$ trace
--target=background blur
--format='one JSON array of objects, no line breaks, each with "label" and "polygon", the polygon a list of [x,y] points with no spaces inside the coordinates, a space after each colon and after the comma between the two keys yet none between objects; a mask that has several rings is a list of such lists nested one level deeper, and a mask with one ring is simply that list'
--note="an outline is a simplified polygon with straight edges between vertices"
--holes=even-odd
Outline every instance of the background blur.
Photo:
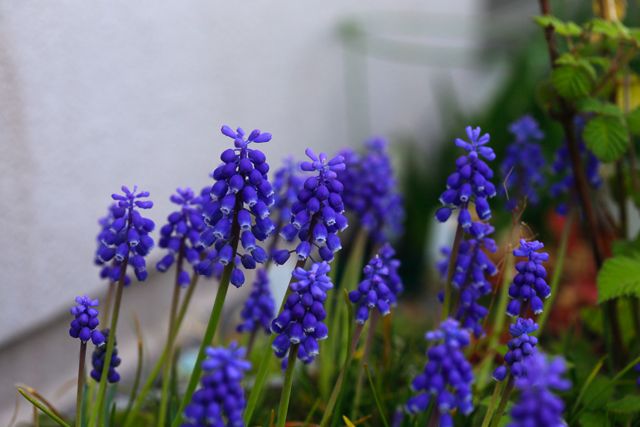
[{"label": "background blur", "polygon": [[[356,146],[372,134],[389,138],[407,201],[407,234],[398,245],[406,266],[403,272],[410,291],[420,287],[426,259],[425,237],[442,180],[438,178],[444,143],[463,132],[466,123],[483,125],[498,146],[508,141],[505,123],[529,111],[537,115],[534,85],[549,67],[540,32],[532,22],[537,1],[426,0],[384,0],[279,1],[223,2],[201,1],[178,2],[72,1],[40,2],[0,0],[0,314],[0,425],[11,419],[16,402],[14,383],[25,382],[62,407],[73,395],[77,342],[67,338],[68,308],[77,294],[103,295],[105,288],[93,263],[98,218],[105,213],[112,194],[124,183],[150,190],[155,206],[150,216],[160,224],[171,210],[168,198],[177,186],[205,186],[227,140],[218,133],[222,123],[273,132],[274,140],[265,147],[273,170],[286,154],[300,159],[306,146],[331,153],[345,145]],[[165,278],[153,273],[146,283],[127,288],[119,341],[125,371],[133,361],[133,311],[145,329],[145,351],[152,354],[164,333],[171,287]],[[213,286],[200,286],[200,297],[189,321],[196,331],[212,301]],[[557,5],[560,16],[579,13],[572,1]],[[19,419],[28,416],[27,404],[20,404]],[[492,119],[502,127],[492,128]]]}]

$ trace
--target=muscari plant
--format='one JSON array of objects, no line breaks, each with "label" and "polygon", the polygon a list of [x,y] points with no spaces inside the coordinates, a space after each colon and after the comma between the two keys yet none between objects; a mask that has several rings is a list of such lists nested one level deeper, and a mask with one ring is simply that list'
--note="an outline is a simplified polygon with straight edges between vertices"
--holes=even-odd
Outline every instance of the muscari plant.
[{"label": "muscari plant", "polygon": [[[122,187],[100,223],[95,260],[108,284],[104,305],[86,296],[77,297],[68,334],[81,342],[74,424],[95,426],[114,425],[200,426],[285,425],[287,420],[306,425],[469,425],[488,426],[636,425],[639,416],[640,316],[638,307],[639,239],[630,235],[629,210],[640,206],[634,137],[640,135],[640,101],[633,90],[640,31],[621,24],[621,9],[596,1],[598,16],[580,25],[552,16],[548,1],[541,0],[541,25],[551,61],[551,77],[540,85],[541,105],[564,130],[563,140],[550,140],[530,114],[508,125],[512,138],[501,157],[489,134],[471,125],[454,144],[462,153],[452,166],[434,216],[452,239],[438,267],[442,282],[427,310],[402,297],[402,258],[397,258],[392,242],[402,231],[403,205],[387,145],[379,137],[366,142],[361,151],[346,148],[333,157],[306,149],[307,161],[288,160],[271,178],[266,155],[255,145],[271,141],[270,133],[221,127],[234,146],[223,151],[212,175],[213,183],[198,192],[183,187],[169,198],[176,207],[158,233],[156,271],[174,273],[165,343],[142,381],[125,400],[113,397],[131,373],[123,369],[116,345],[120,308],[130,285],[148,278],[147,259],[154,246],[155,224],[141,213],[152,206],[147,192]],[[581,326],[556,334],[546,327],[555,320],[550,314],[564,285],[562,266],[573,261],[567,256],[581,238],[588,241],[595,269],[599,305],[579,314]],[[187,377],[180,376],[180,330],[197,283],[202,276],[219,282],[216,298]],[[526,225],[529,205],[538,204],[565,217],[558,239]],[[225,331],[220,322],[230,284],[239,289],[250,279],[254,283],[238,314],[235,332]],[[33,389],[19,385],[19,392],[58,425],[70,426],[64,415]],[[87,342],[94,346],[89,382],[84,379]],[[289,284],[275,282],[273,269],[291,269]],[[275,300],[275,287],[286,290],[283,300]]]}]

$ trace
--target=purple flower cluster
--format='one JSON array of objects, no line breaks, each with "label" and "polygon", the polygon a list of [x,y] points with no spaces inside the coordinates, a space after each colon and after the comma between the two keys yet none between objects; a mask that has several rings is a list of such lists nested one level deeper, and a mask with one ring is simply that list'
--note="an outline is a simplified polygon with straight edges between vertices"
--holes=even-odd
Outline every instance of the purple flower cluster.
[{"label": "purple flower cluster", "polygon": [[98,311],[95,307],[98,307],[98,299],[93,300],[86,295],[75,297],[76,305],[70,309],[70,313],[75,317],[71,322],[69,332],[70,336],[74,338],[78,338],[84,343],[91,340],[95,346],[105,343],[105,338],[100,331],[96,329],[99,324]]},{"label": "purple flower cluster", "polygon": [[345,159],[346,168],[338,173],[338,178],[345,186],[343,198],[347,210],[359,219],[360,223],[368,232],[373,241],[377,243],[385,242],[401,233],[404,216],[404,210],[402,198],[398,192],[393,168],[387,150],[387,141],[381,138],[374,138],[364,143],[365,151],[361,156],[349,148],[339,152]]},{"label": "purple flower cluster", "polygon": [[[572,165],[568,148],[566,143],[556,151],[552,169],[555,181],[550,187],[550,194],[555,199],[564,199],[564,201],[556,205],[556,212],[562,215],[566,215],[570,209],[568,204],[573,197],[575,185]],[[584,128],[584,119],[578,118],[575,125],[576,133],[579,139],[579,149],[584,170],[588,183],[593,189],[597,189],[602,185],[603,181],[599,174],[599,169],[600,163],[596,156],[587,148],[581,138],[582,132]]]},{"label": "purple flower cluster", "polygon": [[323,261],[312,265],[308,270],[298,267],[293,271],[292,275],[295,280],[290,286],[291,292],[285,302],[283,310],[272,322],[272,331],[278,334],[272,345],[277,357],[284,358],[292,345],[298,345],[297,358],[306,363],[311,363],[319,351],[318,341],[328,338],[328,328],[323,322],[326,316],[324,305],[327,296],[327,292],[333,285],[328,275],[330,268],[329,264]]},{"label": "purple flower cluster", "polygon": [[470,233],[475,232],[472,228],[472,217],[468,209],[469,203],[474,202],[477,216],[484,221],[491,217],[491,211],[488,200],[496,195],[496,188],[490,181],[493,176],[493,171],[481,158],[491,161],[496,158],[492,148],[486,146],[490,140],[489,134],[481,134],[481,128],[473,128],[469,126],[466,130],[470,143],[459,138],[455,140],[456,145],[469,153],[456,159],[456,171],[447,178],[447,189],[440,195],[440,201],[443,205],[436,213],[436,218],[441,222],[447,221],[455,209],[459,209],[458,221],[464,230]]},{"label": "purple flower cluster", "polygon": [[[210,191],[212,202],[205,204],[203,210],[204,220],[207,226],[200,236],[200,243],[206,247],[214,246],[215,251],[211,257],[201,263],[200,269],[207,271],[214,261],[226,266],[233,264],[230,281],[236,287],[242,286],[245,279],[240,265],[247,269],[254,269],[257,263],[264,263],[268,257],[267,252],[256,242],[263,241],[273,232],[275,227],[270,218],[270,208],[274,202],[274,192],[267,176],[269,169],[264,153],[257,149],[248,148],[250,143],[263,143],[271,140],[271,134],[254,130],[245,138],[245,132],[240,128],[234,130],[225,125],[220,132],[234,140],[235,149],[226,149],[221,156],[222,164],[215,169],[212,175],[215,182]],[[238,254],[238,243],[242,246],[245,254]]]},{"label": "purple flower cluster", "polygon": [[132,267],[136,276],[139,281],[144,281],[148,274],[146,267],[145,257],[153,247],[154,242],[150,235],[155,226],[153,221],[142,216],[137,209],[150,209],[154,204],[148,200],[141,200],[148,197],[149,193],[145,191],[138,192],[135,186],[132,191],[125,186],[120,187],[124,194],[113,194],[111,198],[117,202],[109,208],[109,215],[100,221],[102,229],[98,237],[98,246],[95,260],[97,264],[107,266],[101,270],[101,277],[108,277],[113,282],[120,280],[121,275],[124,275],[125,284],[131,283],[122,268],[124,264]]},{"label": "purple flower cluster", "polygon": [[527,261],[520,261],[515,265],[518,272],[509,288],[509,296],[512,298],[507,307],[507,313],[511,316],[520,316],[522,312],[526,307],[528,301],[534,314],[540,314],[543,310],[543,299],[545,299],[550,295],[551,289],[546,281],[546,270],[543,264],[549,259],[549,254],[545,252],[538,252],[544,247],[543,243],[536,241],[527,242],[521,239],[520,246],[513,251],[513,255],[517,257],[526,257]]},{"label": "purple flower cluster", "polygon": [[[280,234],[286,241],[291,242],[297,237],[300,241],[295,250],[299,261],[306,260],[310,255],[315,246],[322,260],[330,262],[334,257],[334,253],[341,249],[341,243],[338,233],[344,230],[348,225],[347,218],[343,215],[344,205],[341,195],[344,187],[337,177],[337,172],[344,170],[345,166],[343,156],[337,156],[331,160],[323,153],[317,155],[310,149],[306,149],[306,154],[312,160],[301,162],[301,170],[308,172],[317,172],[317,174],[306,179],[303,187],[298,194],[298,200],[293,204],[291,222],[283,227]],[[277,264],[284,264],[288,259],[290,254],[289,250],[279,250],[274,252],[273,257]]]},{"label": "purple flower cluster", "polygon": [[241,314],[243,321],[237,328],[238,332],[255,332],[260,328],[264,329],[268,335],[271,331],[270,326],[275,314],[275,302],[269,288],[269,279],[266,269],[259,269],[250,296],[246,301]]},{"label": "purple flower cluster", "polygon": [[424,411],[428,408],[430,402],[434,399],[439,416],[440,427],[453,427],[452,411],[457,410],[466,416],[473,411],[471,388],[474,378],[472,368],[469,362],[465,359],[463,350],[470,342],[469,333],[460,327],[458,322],[452,319],[447,319],[441,323],[440,328],[426,334],[426,339],[437,344],[431,347],[427,353],[428,359],[423,372],[414,379],[412,383],[413,391],[421,392],[407,401],[407,410],[412,413]]},{"label": "purple flower cluster", "polygon": [[[156,265],[158,271],[165,272],[172,266],[176,259],[182,257],[195,268],[200,262],[203,248],[200,244],[200,234],[205,230],[205,224],[203,219],[201,197],[197,197],[191,188],[182,189],[178,188],[170,198],[173,203],[179,206],[178,210],[171,213],[167,218],[167,223],[160,230],[159,247],[169,251]],[[178,275],[178,285],[187,286],[191,280],[190,274],[182,268]]]},{"label": "purple flower cluster", "polygon": [[211,426],[222,427],[227,426],[238,427],[245,426],[242,417],[246,404],[244,393],[241,383],[245,372],[251,368],[251,364],[245,359],[246,350],[233,342],[228,348],[220,347],[214,348],[210,347],[206,349],[207,358],[202,363],[204,374],[201,380],[202,387],[193,394],[190,404],[186,406],[184,413],[186,421],[181,427],[200,427]]},{"label": "purple flower cluster", "polygon": [[[494,232],[494,227],[484,223],[474,222],[472,227],[477,238],[470,238],[461,241],[451,284],[460,292],[459,304],[454,317],[463,327],[472,331],[477,338],[483,335],[482,322],[488,313],[487,308],[480,304],[480,299],[491,293],[492,287],[486,276],[492,276],[497,273],[497,269],[486,253],[494,253],[497,249],[495,241],[487,236]],[[444,276],[448,265],[448,256],[444,266]]]},{"label": "purple flower cluster", "polygon": [[493,375],[494,379],[498,381],[504,380],[509,373],[514,377],[518,378],[526,374],[526,371],[530,358],[536,353],[537,337],[529,335],[538,329],[538,326],[532,319],[518,318],[515,323],[510,326],[509,331],[512,338],[508,343],[508,350],[504,357],[506,364],[496,368]]},{"label": "purple flower cluster", "polygon": [[[107,349],[107,345],[96,346],[92,354],[92,369],[89,375],[97,382],[99,382],[104,368]],[[117,343],[114,339],[114,347],[108,369],[107,379],[109,383],[114,383],[119,382],[120,376],[116,369],[120,364],[121,360],[119,356],[118,356]],[[109,329],[103,329],[102,334],[106,343],[109,338]]]},{"label": "purple flower cluster", "polygon": [[383,317],[390,312],[390,307],[396,304],[398,295],[402,291],[403,287],[401,279],[398,273],[400,262],[394,258],[395,252],[391,245],[387,243],[380,249],[378,253],[364,268],[363,273],[364,278],[357,288],[349,293],[349,299],[358,307],[355,315],[357,323],[364,324],[369,317],[369,312],[374,309],[378,310]]},{"label": "purple flower cluster", "polygon": [[507,148],[505,158],[500,168],[502,177],[505,184],[501,191],[507,198],[507,206],[509,210],[515,209],[520,201],[525,199],[532,204],[537,204],[539,200],[539,191],[545,182],[543,171],[546,163],[539,142],[545,136],[532,116],[526,115],[511,124],[509,129],[516,139]]},{"label": "purple flower cluster", "polygon": [[553,391],[565,391],[571,388],[571,383],[563,377],[566,369],[564,360],[559,357],[548,361],[543,354],[537,353],[527,360],[527,367],[525,374],[515,379],[515,386],[520,392],[519,401],[511,408],[511,421],[507,426],[512,427],[549,426],[562,426],[566,425],[562,417],[564,406],[562,399],[555,395]]},{"label": "purple flower cluster", "polygon": [[279,214],[278,224],[280,228],[291,222],[291,208],[298,199],[298,193],[302,190],[304,183],[303,177],[299,173],[299,166],[290,156],[284,160],[284,165],[275,172],[273,182],[273,186],[275,198],[274,207]]}]

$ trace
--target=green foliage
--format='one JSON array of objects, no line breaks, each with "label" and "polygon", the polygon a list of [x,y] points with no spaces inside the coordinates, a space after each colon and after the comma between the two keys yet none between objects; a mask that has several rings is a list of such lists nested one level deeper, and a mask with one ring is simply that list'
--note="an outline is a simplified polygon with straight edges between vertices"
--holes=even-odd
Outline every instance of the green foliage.
[{"label": "green foliage", "polygon": [[573,99],[583,98],[589,94],[593,88],[594,81],[592,73],[585,66],[577,65],[562,65],[553,70],[551,78],[554,87],[562,97]]},{"label": "green foliage", "polygon": [[535,22],[542,27],[552,26],[557,33],[563,36],[571,37],[574,36],[580,36],[582,33],[582,28],[574,22],[568,21],[565,22],[553,16],[538,16],[534,18]]},{"label": "green foliage", "polygon": [[599,303],[626,296],[633,296],[640,297],[640,255],[634,253],[634,256],[615,256],[606,260],[603,265],[597,276],[598,296]]},{"label": "green foliage", "polygon": [[610,402],[606,406],[607,410],[616,414],[627,415],[634,414],[640,412],[640,396],[636,395],[626,395],[622,399]]},{"label": "green foliage", "polygon": [[627,114],[626,120],[629,132],[635,136],[640,136],[640,107],[633,110]]},{"label": "green foliage", "polygon": [[[583,138],[588,148],[603,162],[612,162],[619,159],[627,150],[629,141],[624,120],[618,115],[611,115],[608,110],[606,115],[601,115],[589,120],[583,132]],[[615,106],[611,104],[602,104],[604,109],[615,110]]]}]

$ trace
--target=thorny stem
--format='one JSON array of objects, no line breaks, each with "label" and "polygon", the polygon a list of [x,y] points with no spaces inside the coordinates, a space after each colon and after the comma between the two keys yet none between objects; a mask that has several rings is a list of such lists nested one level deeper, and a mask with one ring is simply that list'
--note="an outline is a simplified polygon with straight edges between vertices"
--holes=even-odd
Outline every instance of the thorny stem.
[{"label": "thorny stem", "polygon": [[330,421],[333,414],[333,410],[340,394],[347,370],[352,360],[361,334],[364,326],[359,323],[354,330],[352,339],[351,340],[351,344],[348,349],[344,364],[337,379],[324,412],[322,419],[320,423],[320,427],[326,427]]},{"label": "thorny stem", "polygon": [[75,423],[76,427],[82,426],[82,404],[84,391],[85,375],[85,366],[87,343],[82,340],[79,353],[78,375],[77,382],[76,407],[76,416]]},{"label": "thorny stem", "polygon": [[442,313],[442,320],[445,320],[448,316],[451,310],[452,290],[452,279],[454,274],[458,254],[463,235],[463,229],[460,223],[458,222],[454,239],[450,254],[448,267],[447,270],[447,278],[444,290],[444,297]]},{"label": "thorny stem", "polygon": [[[591,242],[592,250],[597,270],[601,268],[604,258],[601,245],[600,232],[591,200],[589,194],[589,190],[581,158],[580,151],[574,128],[574,119],[576,114],[574,108],[561,97],[559,101],[561,113],[555,118],[560,121],[566,137],[573,173],[576,191],[583,213],[586,219],[588,234]],[[623,350],[620,328],[616,311],[616,300],[611,300],[604,303],[603,317],[604,331],[604,340],[609,354],[613,354],[615,358],[619,359]],[[552,68],[556,66],[556,60],[559,56],[555,39],[553,26],[549,25],[545,29],[545,37]],[[543,15],[550,15],[549,0],[539,0],[541,10]],[[613,344],[609,335],[609,327],[613,334]]]},{"label": "thorny stem", "polygon": [[289,352],[287,368],[285,373],[285,377],[278,409],[277,423],[277,427],[284,427],[286,422],[293,381],[293,373],[297,356],[298,348],[300,344],[295,344],[290,347]]},{"label": "thorny stem", "polygon": [[165,357],[162,379],[162,388],[158,422],[158,426],[164,426],[166,418],[168,406],[170,381],[174,350],[174,340],[175,336],[174,331],[176,327],[175,323],[180,295],[181,287],[178,280],[183,269],[185,246],[185,237],[182,237],[178,254],[176,265],[175,282],[172,297],[167,335],[167,357]]}]

